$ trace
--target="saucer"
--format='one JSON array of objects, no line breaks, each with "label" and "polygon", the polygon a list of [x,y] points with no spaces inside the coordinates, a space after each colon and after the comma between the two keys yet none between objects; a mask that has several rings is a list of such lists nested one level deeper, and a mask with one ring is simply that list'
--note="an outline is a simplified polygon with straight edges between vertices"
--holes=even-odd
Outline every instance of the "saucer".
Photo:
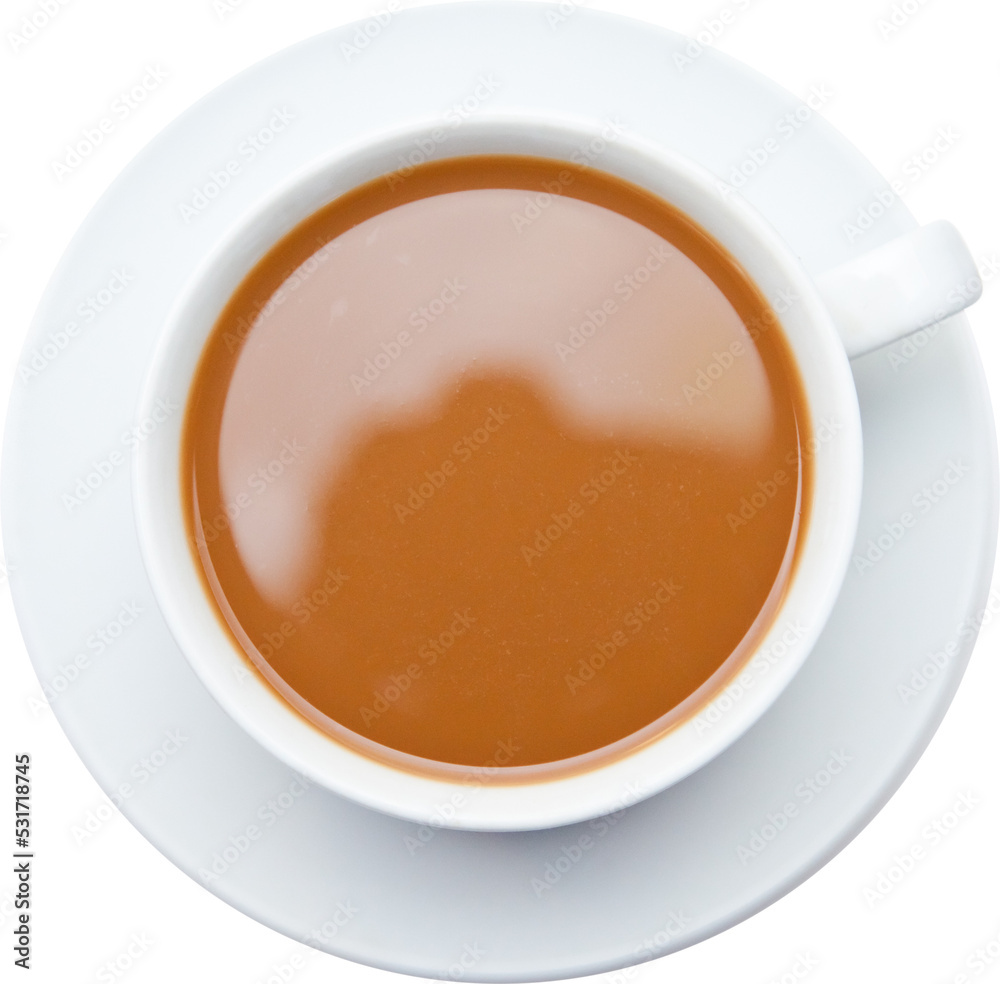
[{"label": "saucer", "polygon": [[[609,120],[691,155],[742,193],[769,219],[816,274],[914,227],[916,222],[857,152],[800,101],[731,60],[671,33],[582,8],[554,23],[552,7],[485,3],[423,8],[342,28],[272,57],[209,95],[161,135],[116,182],[87,220],[53,277],[21,358],[13,392],[3,462],[4,539],[14,601],[29,652],[61,725],[99,783],[143,834],[180,868],[232,905],[270,927],[344,958],[410,974],[468,980],[540,980],[598,973],[653,958],[718,933],[778,899],[837,853],[886,802],[923,751],[957,688],[987,601],[997,526],[995,440],[985,381],[964,317],[853,363],[865,427],[865,493],[853,564],[823,638],[785,694],[742,740],[686,781],[648,800],[585,824],[531,833],[481,834],[422,827],[365,810],[299,778],[236,727],[201,686],[166,630],[142,566],[132,516],[129,458],[138,441],[155,439],[156,420],[133,419],[140,387],[166,313],[204,256],[271,188],[326,153],[403,123],[508,111]],[[131,775],[135,762],[158,753],[171,764],[140,786]],[[780,149],[752,168],[767,139]]]}]

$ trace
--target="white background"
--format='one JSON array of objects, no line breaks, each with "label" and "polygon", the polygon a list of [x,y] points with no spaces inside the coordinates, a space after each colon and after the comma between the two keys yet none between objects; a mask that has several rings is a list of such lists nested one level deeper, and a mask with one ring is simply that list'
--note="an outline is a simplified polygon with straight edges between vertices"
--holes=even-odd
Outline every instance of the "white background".
[{"label": "white background", "polygon": [[[153,136],[204,94],[254,62],[307,36],[370,15],[385,4],[358,0],[64,0],[59,15],[16,53],[8,36],[39,4],[0,0],[0,382],[3,407],[19,350],[46,282],[75,229],[118,173]],[[792,981],[912,982],[1000,981],[1000,956],[989,966],[966,961],[979,947],[1000,955],[1000,769],[1000,714],[996,705],[1000,620],[993,620],[981,636],[962,688],[927,753],[886,808],[850,846],[808,882],[762,913],[715,939],[604,981],[741,982]],[[12,969],[11,874],[0,876],[0,978],[63,984],[88,981],[260,983],[283,976],[300,984],[329,980],[386,984],[399,976],[347,963],[295,944],[228,907],[172,866],[117,813],[82,843],[72,831],[107,802],[47,710],[31,711],[27,698],[39,692],[0,573],[0,645],[3,654],[0,759],[11,773],[14,753],[28,751],[33,758],[34,950],[31,972]],[[714,44],[799,94],[822,82],[835,93],[822,112],[889,178],[904,177],[907,160],[931,146],[939,127],[950,128],[958,138],[920,180],[906,179],[906,203],[922,222],[947,217],[959,226],[978,260],[1000,259],[1000,141],[998,135],[1000,4],[990,0],[754,0]],[[60,181],[51,167],[84,128],[105,114],[113,99],[156,64],[170,76],[78,169]],[[944,816],[960,792],[970,792],[980,805],[882,901],[872,906],[862,893],[920,838],[924,824]],[[727,4],[701,1],[597,0],[588,4],[694,35]],[[993,388],[1000,384],[1000,275],[970,315]],[[125,974],[101,968],[126,952],[133,934],[151,942]],[[897,5],[916,12],[886,38],[878,25]],[[13,813],[11,780],[0,805]]]}]

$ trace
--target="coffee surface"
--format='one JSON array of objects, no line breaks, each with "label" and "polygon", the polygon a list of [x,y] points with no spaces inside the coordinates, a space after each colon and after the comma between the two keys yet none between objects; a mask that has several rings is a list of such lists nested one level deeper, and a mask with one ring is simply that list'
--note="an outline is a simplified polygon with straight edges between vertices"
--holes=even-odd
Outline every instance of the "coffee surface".
[{"label": "coffee surface", "polygon": [[808,435],[797,379],[773,312],[725,253],[675,209],[630,184],[597,171],[534,158],[497,156],[434,162],[354,190],[307,219],[264,258],[241,285],[216,324],[200,363],[186,416],[182,478],[191,540],[221,616],[258,671],[316,724],[348,743],[464,766],[547,764],[638,740],[679,715],[683,701],[721,676],[760,634],[787,581],[810,479],[799,458],[800,433]]}]

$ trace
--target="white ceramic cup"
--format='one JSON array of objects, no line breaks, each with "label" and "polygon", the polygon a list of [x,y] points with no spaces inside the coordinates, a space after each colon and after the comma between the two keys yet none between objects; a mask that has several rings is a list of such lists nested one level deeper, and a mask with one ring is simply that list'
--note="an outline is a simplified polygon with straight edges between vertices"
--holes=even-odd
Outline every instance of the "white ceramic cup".
[{"label": "white ceramic cup", "polygon": [[814,280],[774,229],[747,202],[692,160],[632,135],[577,121],[481,116],[441,136],[425,125],[374,137],[362,145],[339,148],[275,190],[204,261],[167,319],[137,410],[137,420],[148,419],[165,396],[184,406],[204,343],[222,308],[245,276],[279,238],[320,207],[362,183],[394,171],[418,146],[430,147],[435,158],[506,152],[555,158],[576,166],[590,155],[600,169],[638,184],[682,210],[727,250],[767,299],[795,298],[778,306],[780,325],[798,366],[812,422],[835,421],[828,433],[815,432],[803,448],[813,467],[811,514],[800,535],[799,558],[789,586],[757,643],[737,649],[709,681],[669,715],[632,737],[627,754],[582,756],[574,769],[490,764],[476,768],[452,767],[432,776],[370,755],[316,728],[248,666],[203,588],[184,519],[180,478],[182,414],[171,415],[136,451],[133,464],[135,511],[143,557],[160,607],[181,650],[212,695],[241,726],[280,759],[315,782],[370,807],[423,824],[480,830],[521,830],[555,826],[610,813],[680,781],[731,745],[766,711],[796,673],[816,641],[836,600],[856,533],[862,482],[862,437],[858,405],[848,359],[955,314],[976,298],[956,287],[976,281],[976,266],[956,231],[944,222],[923,227]]}]

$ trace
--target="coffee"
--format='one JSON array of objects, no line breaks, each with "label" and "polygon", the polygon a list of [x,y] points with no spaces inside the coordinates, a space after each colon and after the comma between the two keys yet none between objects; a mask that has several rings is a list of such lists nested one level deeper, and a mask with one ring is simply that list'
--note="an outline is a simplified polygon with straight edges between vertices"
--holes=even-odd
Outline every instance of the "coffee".
[{"label": "coffee", "polygon": [[694,696],[723,685],[767,627],[791,575],[810,496],[810,467],[798,451],[810,428],[796,370],[772,309],[727,253],[674,207],[618,177],[552,160],[509,155],[478,155],[430,163],[373,181],[331,202],[285,236],[245,278],[212,330],[196,374],[185,417],[182,475],[187,524],[206,588],[251,666],[319,728],[363,752],[433,773],[435,764],[524,766],[557,763],[590,753],[618,754],[683,719]]}]

